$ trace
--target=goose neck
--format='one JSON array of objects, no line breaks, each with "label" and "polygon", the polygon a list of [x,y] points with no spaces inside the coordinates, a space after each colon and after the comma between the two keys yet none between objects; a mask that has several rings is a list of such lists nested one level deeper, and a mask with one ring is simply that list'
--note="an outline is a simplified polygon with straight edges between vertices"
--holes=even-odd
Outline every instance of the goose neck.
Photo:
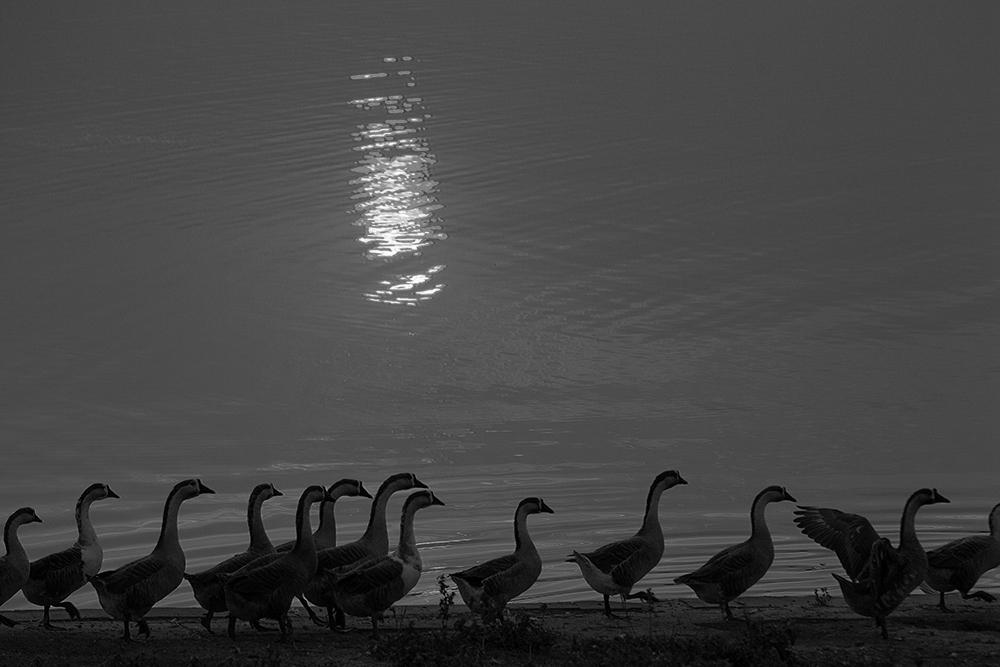
[{"label": "goose neck", "polygon": [[529,513],[527,509],[520,508],[515,512],[514,524],[515,552],[530,551],[536,549],[527,528],[527,518]]},{"label": "goose neck", "polygon": [[26,559],[26,553],[18,537],[18,529],[21,523],[17,521],[8,520],[4,528],[4,534],[3,538],[6,554],[11,557],[21,559]]},{"label": "goose neck", "polygon": [[401,558],[407,559],[409,558],[418,557],[414,528],[415,515],[417,508],[411,505],[404,508],[400,524],[399,542],[397,552]]},{"label": "goose neck", "polygon": [[78,543],[82,546],[88,546],[96,543],[97,539],[97,535],[90,518],[90,507],[94,499],[88,495],[80,498],[76,506],[75,513],[75,517],[78,530]]},{"label": "goose neck", "polygon": [[314,537],[324,543],[334,545],[336,540],[336,526],[334,513],[335,503],[332,501],[323,501],[320,506],[319,515],[319,524]]},{"label": "goose neck", "polygon": [[648,492],[642,525],[640,531],[641,534],[662,534],[662,531],[659,519],[659,502],[664,490],[662,486],[654,485]]},{"label": "goose neck", "polygon": [[299,503],[296,514],[296,540],[292,551],[298,554],[315,554],[315,544],[312,533],[309,512],[311,504],[308,500],[302,499]]},{"label": "goose neck", "polygon": [[1000,541],[1000,505],[996,505],[991,512],[988,520],[990,535],[996,540]]},{"label": "goose neck", "polygon": [[924,504],[917,494],[913,494],[906,502],[901,518],[900,527],[900,548],[904,545],[919,545],[915,527],[915,516],[920,507]]},{"label": "goose neck", "polygon": [[168,496],[167,500],[165,501],[160,533],[156,549],[172,548],[170,549],[179,548],[178,523],[179,508],[184,499],[178,489],[174,489]]},{"label": "goose neck", "polygon": [[766,507],[769,501],[761,494],[754,501],[751,510],[751,539],[770,539],[770,533],[766,521]]},{"label": "goose neck", "polygon": [[386,511],[389,498],[395,490],[394,488],[383,488],[378,491],[372,504],[369,522],[362,539],[372,545],[374,552],[383,553],[388,552],[388,533],[386,515]]},{"label": "goose neck", "polygon": [[248,504],[248,511],[247,520],[250,539],[249,550],[254,551],[270,550],[272,545],[266,533],[262,518],[262,506],[265,499],[263,493],[258,493],[253,496]]}]

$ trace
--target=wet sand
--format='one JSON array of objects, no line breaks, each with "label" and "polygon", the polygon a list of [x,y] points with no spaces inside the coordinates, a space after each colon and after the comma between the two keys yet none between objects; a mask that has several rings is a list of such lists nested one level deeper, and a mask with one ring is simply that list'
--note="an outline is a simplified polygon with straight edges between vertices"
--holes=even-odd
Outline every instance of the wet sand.
[{"label": "wet sand", "polygon": [[[13,628],[0,628],[0,664],[5,665],[245,665],[268,664],[295,665],[381,665],[371,654],[372,634],[364,619],[348,619],[352,632],[334,634],[311,624],[303,611],[296,607],[292,613],[294,631],[289,642],[280,643],[276,633],[258,633],[241,623],[235,642],[225,636],[226,618],[216,617],[214,637],[199,624],[200,610],[189,608],[156,608],[148,617],[152,636],[122,642],[120,624],[107,618],[100,609],[83,609],[81,621],[67,621],[61,610],[53,611],[54,622],[66,631],[46,631],[39,626],[40,610],[8,612],[4,614],[20,624]],[[906,601],[889,619],[890,640],[882,640],[872,622],[854,614],[837,598],[822,606],[814,597],[761,597],[747,597],[733,608],[738,618],[791,630],[795,639],[789,653],[809,665],[879,664],[968,665],[1000,664],[1000,605],[951,599],[952,614],[939,611],[930,596],[916,596]],[[559,647],[582,641],[654,635],[697,638],[712,635],[737,635],[745,630],[745,621],[723,621],[718,609],[693,600],[664,600],[650,609],[640,603],[631,605],[628,617],[605,619],[600,602],[512,605],[512,610],[526,612],[560,637],[548,653],[530,656],[536,664],[560,664],[564,657]],[[399,606],[395,617],[388,615],[381,630],[383,640],[410,626],[430,632],[441,628],[437,606]],[[526,664],[529,655],[499,654],[493,664]],[[468,615],[465,606],[452,607],[450,622]]]}]

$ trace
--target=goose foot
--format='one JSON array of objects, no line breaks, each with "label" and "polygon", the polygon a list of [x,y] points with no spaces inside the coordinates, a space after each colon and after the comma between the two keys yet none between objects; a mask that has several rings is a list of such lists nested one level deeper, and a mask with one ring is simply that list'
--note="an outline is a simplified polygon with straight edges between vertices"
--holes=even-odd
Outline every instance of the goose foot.
[{"label": "goose foot", "polygon": [[967,595],[963,594],[963,599],[967,599],[976,598],[984,601],[985,602],[992,602],[996,601],[996,597],[993,595],[985,591],[976,591],[972,593]]},{"label": "goose foot", "polygon": [[140,619],[138,622],[139,633],[146,636],[148,638],[150,635],[150,629],[145,619]]},{"label": "goose foot", "polygon": [[204,615],[200,618],[200,623],[210,634],[214,634],[214,631],[212,630],[211,623],[213,615],[213,612],[209,611]]}]

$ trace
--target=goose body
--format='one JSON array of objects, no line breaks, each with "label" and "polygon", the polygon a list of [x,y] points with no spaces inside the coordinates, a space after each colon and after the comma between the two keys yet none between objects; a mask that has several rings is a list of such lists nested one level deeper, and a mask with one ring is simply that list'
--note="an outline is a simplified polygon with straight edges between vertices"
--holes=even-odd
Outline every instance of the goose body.
[{"label": "goose body", "polygon": [[[927,576],[927,557],[918,540],[915,529],[915,516],[920,507],[929,504],[949,501],[938,493],[936,489],[920,489],[912,494],[905,503],[902,515],[898,547],[893,547],[888,539],[878,536],[867,520],[857,515],[846,515],[838,510],[804,507],[797,511],[796,523],[804,533],[822,545],[834,549],[847,571],[848,577],[833,573],[850,608],[857,613],[874,619],[884,638],[888,638],[886,618]],[[867,561],[859,568],[856,563],[866,544],[869,550]]]},{"label": "goose body", "polygon": [[515,551],[511,554],[491,560],[450,575],[457,586],[462,598],[470,609],[488,619],[497,617],[509,601],[528,590],[538,580],[542,567],[542,561],[527,529],[527,517],[534,513],[554,513],[540,497],[522,499],[515,512],[514,521]]},{"label": "goose body", "polygon": [[[33,509],[28,507],[24,507],[17,510],[9,516],[5,523],[3,537],[5,549],[5,555],[0,558],[0,604],[4,603],[20,590],[29,576],[30,564],[25,550],[18,537],[18,530],[22,525],[41,521]],[[0,614],[0,624],[12,627],[16,623]]]},{"label": "goose body", "polygon": [[301,593],[316,571],[317,563],[316,551],[309,519],[309,511],[312,504],[327,501],[329,497],[324,487],[313,485],[304,490],[298,502],[296,516],[296,543],[292,549],[274,557],[270,554],[254,560],[231,574],[223,574],[225,604],[229,612],[228,632],[230,637],[235,637],[235,620],[240,619],[254,623],[263,618],[278,619],[283,639],[287,635],[288,627],[286,617],[293,598]]},{"label": "goose body", "polygon": [[947,610],[944,594],[957,589],[964,599],[977,598],[989,602],[995,601],[995,597],[984,591],[969,592],[985,572],[1000,566],[1000,503],[993,507],[988,516],[989,534],[969,536],[952,541],[927,552],[928,566],[926,585],[940,595],[939,606],[942,610]]},{"label": "goose body", "polygon": [[653,481],[648,492],[642,525],[637,533],[630,538],[610,543],[590,552],[575,551],[565,560],[577,563],[585,580],[597,592],[604,596],[604,614],[611,617],[610,595],[620,595],[624,606],[627,599],[639,598],[648,599],[647,593],[631,594],[632,587],[658,564],[664,552],[664,539],[658,516],[659,499],[664,491],[677,485],[687,483],[676,470],[663,471]]},{"label": "goose body", "polygon": [[25,598],[34,604],[43,606],[43,627],[54,628],[50,622],[50,606],[57,606],[65,608],[71,619],[80,619],[80,614],[76,607],[65,598],[83,586],[88,579],[99,572],[103,561],[103,553],[89,515],[90,507],[93,502],[109,498],[119,498],[107,484],[97,483],[88,487],[79,497],[75,510],[78,537],[75,543],[67,549],[46,556],[31,563],[29,575],[22,588]]},{"label": "goose body", "polygon": [[421,508],[445,504],[427,489],[410,494],[403,506],[398,547],[394,552],[353,567],[330,572],[336,584],[333,590],[337,606],[346,613],[355,616],[371,618],[373,628],[377,633],[377,622],[383,612],[405,596],[418,583],[422,570],[422,563],[416,544],[413,527],[415,513]]},{"label": "goose body", "polygon": [[426,485],[420,481],[412,473],[399,473],[389,477],[381,484],[372,501],[369,521],[363,535],[354,542],[318,551],[318,568],[315,576],[305,590],[304,596],[309,602],[327,609],[328,622],[331,629],[344,627],[345,623],[343,612],[337,608],[334,592],[335,581],[331,571],[384,557],[389,550],[389,542],[386,518],[386,510],[388,502],[393,493],[415,488],[426,489]]},{"label": "goose body", "polygon": [[774,556],[773,542],[765,520],[765,508],[770,502],[796,501],[782,486],[769,486],[756,495],[751,507],[751,535],[746,541],[726,548],[719,552],[696,571],[678,577],[673,581],[689,586],[701,600],[710,604],[719,604],[726,618],[734,618],[728,603],[741,595],[764,576],[773,562]]},{"label": "goose body", "polygon": [[165,501],[159,538],[152,552],[146,556],[115,569],[99,573],[90,580],[96,591],[102,607],[112,618],[123,621],[123,639],[130,639],[129,623],[133,621],[137,623],[142,634],[149,635],[149,628],[143,618],[155,604],[176,589],[183,580],[185,565],[185,556],[179,541],[177,520],[180,506],[183,502],[199,495],[214,492],[197,479],[189,479],[176,484]]},{"label": "goose body", "polygon": [[270,483],[258,484],[252,491],[248,499],[247,519],[250,543],[245,551],[234,555],[206,570],[196,573],[184,575],[192,587],[195,599],[207,611],[201,620],[202,625],[211,633],[211,621],[215,613],[226,611],[226,602],[222,582],[218,575],[234,572],[258,557],[275,550],[267,535],[262,518],[262,505],[266,500],[283,495]]}]

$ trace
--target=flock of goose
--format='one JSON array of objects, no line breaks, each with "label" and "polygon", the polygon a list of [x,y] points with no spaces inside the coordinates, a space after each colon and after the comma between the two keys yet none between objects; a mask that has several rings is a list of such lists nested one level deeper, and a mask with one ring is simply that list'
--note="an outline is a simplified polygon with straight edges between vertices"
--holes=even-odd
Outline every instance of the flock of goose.
[{"label": "flock of goose", "polygon": [[[283,637],[289,632],[288,610],[297,597],[315,623],[335,629],[345,628],[345,614],[370,618],[374,630],[382,613],[407,594],[420,579],[422,564],[413,533],[416,511],[444,503],[410,472],[388,476],[373,498],[360,481],[346,478],[327,488],[312,485],[303,491],[297,504],[294,541],[274,546],[265,533],[261,512],[264,501],[283,494],[270,484],[260,484],[251,491],[248,506],[249,544],[246,550],[202,572],[185,573],[185,556],[178,537],[178,515],[182,502],[213,491],[197,478],[178,482],[166,499],[158,542],[148,555],[113,570],[100,571],[103,555],[89,513],[92,502],[119,497],[105,484],[93,484],[84,491],[76,505],[77,541],[67,549],[31,562],[18,538],[19,526],[41,521],[32,508],[17,509],[4,526],[5,555],[0,560],[0,605],[21,589],[29,602],[43,607],[42,625],[50,629],[50,607],[63,607],[73,619],[80,613],[66,598],[89,582],[95,589],[104,612],[123,623],[125,640],[130,638],[130,623],[136,623],[141,634],[150,634],[144,616],[186,579],[206,613],[201,622],[210,633],[213,614],[228,612],[228,635],[234,636],[237,619],[259,629],[260,619],[276,619]],[[949,501],[934,489],[919,489],[904,504],[898,545],[878,535],[865,517],[828,508],[799,506],[794,521],[804,534],[837,554],[847,576],[834,574],[849,607],[858,614],[872,618],[887,638],[886,618],[917,586],[940,593],[939,606],[946,611],[944,593],[957,590],[966,599],[995,600],[988,592],[971,591],[982,574],[1000,564],[1000,503],[989,513],[989,534],[964,537],[926,552],[916,538],[915,514],[924,505]],[[585,581],[604,598],[604,613],[611,616],[610,598],[656,600],[647,592],[632,593],[633,587],[661,561],[665,543],[657,512],[661,496],[667,489],[687,483],[676,470],[660,473],[650,485],[641,526],[636,535],[587,552],[575,551],[566,559],[578,565]],[[719,605],[726,618],[734,618],[728,604],[761,579],[773,563],[774,547],[764,516],[768,503],[795,500],[783,486],[768,486],[753,498],[749,539],[720,551],[697,570],[674,579],[690,587],[702,601]],[[507,603],[530,588],[539,577],[543,564],[526,528],[528,515],[554,512],[540,497],[523,498],[514,514],[514,552],[450,575],[471,611],[490,621],[501,615]],[[337,545],[333,517],[334,503],[345,495],[372,498],[370,517],[364,534],[353,542]],[[403,504],[398,546],[390,553],[385,509],[393,493],[415,489]],[[314,533],[310,524],[310,507],[320,503],[320,523]],[[319,619],[309,603],[326,609],[326,621]],[[0,614],[0,624],[15,625]]]}]

